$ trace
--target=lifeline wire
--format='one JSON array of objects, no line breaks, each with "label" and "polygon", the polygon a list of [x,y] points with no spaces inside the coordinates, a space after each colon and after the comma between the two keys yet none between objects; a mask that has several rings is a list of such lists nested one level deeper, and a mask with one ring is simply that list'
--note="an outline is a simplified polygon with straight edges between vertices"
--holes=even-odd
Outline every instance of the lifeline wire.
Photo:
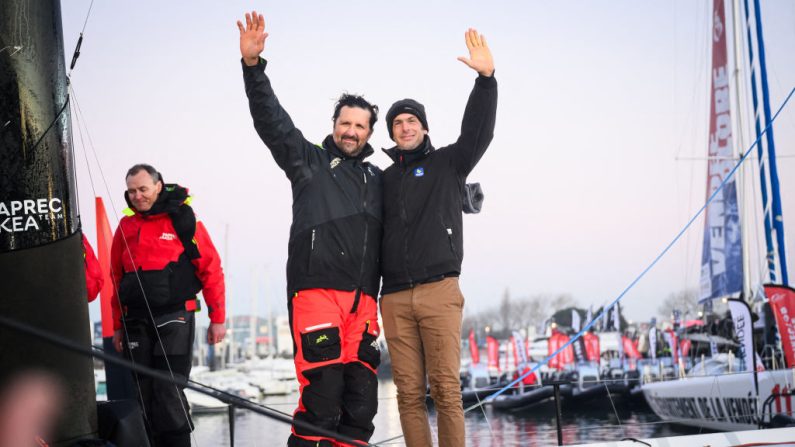
[{"label": "lifeline wire", "polygon": [[170,376],[158,370],[134,364],[129,361],[114,356],[110,356],[98,350],[94,351],[72,340],[64,338],[57,334],[0,316],[0,325],[28,334],[71,351],[88,356],[97,357],[103,360],[151,377],[155,379],[169,382],[215,398],[225,403],[249,410],[261,415],[305,429],[313,431],[321,436],[357,446],[377,447],[376,445],[353,439],[339,433],[329,431],[300,420],[296,420],[263,406],[255,404],[241,397],[232,395],[228,396],[218,393],[208,392],[205,388],[198,386],[183,378]]},{"label": "lifeline wire", "polygon": [[[529,375],[535,372],[543,365],[547,363],[575,341],[593,326],[595,322],[601,318],[603,314],[613,307],[639,282],[676,243],[693,223],[705,210],[732,177],[751,152],[758,144],[762,136],[766,134],[795,92],[795,88],[793,88],[782,103],[764,130],[744,153],[738,162],[727,175],[701,208],[692,217],[683,228],[653,261],[624,289],[619,296],[612,301],[610,305],[606,308],[573,337],[557,350],[548,356],[531,369],[500,390],[486,398],[485,403],[489,402]],[[465,413],[483,405],[477,404],[465,409]]]}]

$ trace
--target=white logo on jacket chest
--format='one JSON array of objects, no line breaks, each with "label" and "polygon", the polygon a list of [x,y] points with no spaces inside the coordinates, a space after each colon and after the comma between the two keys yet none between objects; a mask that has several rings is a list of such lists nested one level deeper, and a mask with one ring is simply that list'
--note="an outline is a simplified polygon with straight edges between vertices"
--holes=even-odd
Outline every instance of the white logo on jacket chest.
[{"label": "white logo on jacket chest", "polygon": [[333,169],[342,161],[341,158],[337,157],[330,162],[330,169]]},{"label": "white logo on jacket chest", "polygon": [[159,239],[169,241],[173,240],[177,238],[175,234],[166,232],[164,232],[160,237]]}]

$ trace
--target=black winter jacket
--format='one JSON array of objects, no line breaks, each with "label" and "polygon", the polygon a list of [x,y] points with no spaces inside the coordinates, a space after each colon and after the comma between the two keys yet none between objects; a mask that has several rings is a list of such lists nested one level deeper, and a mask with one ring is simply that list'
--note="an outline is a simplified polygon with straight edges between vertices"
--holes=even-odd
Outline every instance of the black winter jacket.
[{"label": "black winter jacket", "polygon": [[249,67],[243,64],[245,87],[255,127],[260,137],[270,150],[277,164],[286,174],[291,183],[293,198],[292,212],[293,216],[288,247],[287,276],[288,297],[301,289],[324,288],[350,291],[359,289],[370,296],[377,297],[380,277],[378,265],[382,232],[382,171],[363,160],[374,152],[368,144],[359,156],[348,158],[335,144],[330,134],[320,146],[310,143],[294,125],[287,113],[281,106],[264,71],[266,63],[262,58],[257,66]]},{"label": "black winter jacket", "polygon": [[460,136],[454,144],[435,150],[427,136],[420,147],[412,151],[400,151],[396,147],[385,151],[395,162],[384,171],[384,235],[382,245],[383,294],[404,290],[418,284],[460,274],[463,255],[462,211],[463,193],[466,178],[484,153],[492,139],[496,120],[497,84],[494,77],[479,76],[471,93],[464,114]]}]

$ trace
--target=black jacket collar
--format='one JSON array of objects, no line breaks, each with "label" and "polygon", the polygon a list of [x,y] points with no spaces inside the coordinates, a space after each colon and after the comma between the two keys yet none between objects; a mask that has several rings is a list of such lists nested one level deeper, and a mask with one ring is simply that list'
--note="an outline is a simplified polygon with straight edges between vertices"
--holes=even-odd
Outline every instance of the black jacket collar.
[{"label": "black jacket collar", "polygon": [[324,140],[322,145],[324,149],[328,151],[333,155],[342,159],[352,159],[363,160],[373,154],[374,150],[367,142],[359,154],[352,157],[347,155],[340,149],[338,147],[334,141],[332,135],[328,135]]},{"label": "black jacket collar", "polygon": [[404,151],[397,148],[397,146],[387,149],[382,149],[393,161],[395,164],[402,165],[409,165],[424,158],[429,154],[435,150],[427,134],[420,146],[415,149],[408,151]]}]

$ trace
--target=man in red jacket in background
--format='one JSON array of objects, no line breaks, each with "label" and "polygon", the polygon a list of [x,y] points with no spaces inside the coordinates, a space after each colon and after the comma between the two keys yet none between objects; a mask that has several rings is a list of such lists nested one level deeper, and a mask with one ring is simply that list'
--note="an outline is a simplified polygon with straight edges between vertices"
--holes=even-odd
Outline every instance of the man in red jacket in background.
[{"label": "man in red jacket in background", "polygon": [[[129,169],[126,176],[127,190],[125,196],[128,206],[115,233],[111,250],[111,275],[115,285],[112,303],[114,323],[114,347],[140,365],[162,370],[167,373],[187,379],[190,373],[195,326],[194,313],[201,307],[196,295],[202,290],[211,322],[206,340],[211,345],[223,340],[225,332],[225,287],[220,258],[203,224],[197,220],[191,207],[187,189],[175,184],[164,184],[160,173],[150,165],[138,164]],[[189,416],[189,406],[182,389],[170,383],[138,375],[136,381],[150,437],[154,446],[190,446],[190,434],[193,426]]]}]

